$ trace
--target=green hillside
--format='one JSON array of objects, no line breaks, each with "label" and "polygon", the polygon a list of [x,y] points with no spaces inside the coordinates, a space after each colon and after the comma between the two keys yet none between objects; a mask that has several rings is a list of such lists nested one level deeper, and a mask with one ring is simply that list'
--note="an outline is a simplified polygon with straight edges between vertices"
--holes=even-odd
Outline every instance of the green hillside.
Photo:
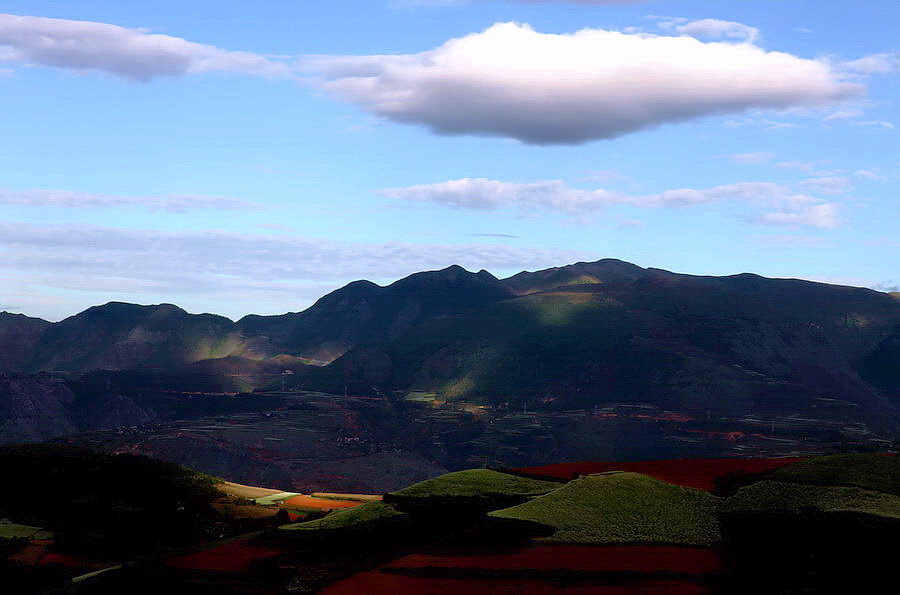
[{"label": "green hillside", "polygon": [[389,501],[408,505],[412,504],[423,505],[432,502],[453,502],[483,501],[487,503],[498,499],[517,498],[525,498],[546,493],[559,487],[559,483],[531,479],[485,469],[472,469],[447,474],[415,484],[402,490],[390,493],[385,498]]},{"label": "green hillside", "polygon": [[736,494],[727,500],[723,508],[724,513],[767,512],[779,512],[804,513],[813,510],[827,513],[848,512],[900,520],[900,496],[852,487],[842,487],[800,484],[780,481],[763,481],[740,489]]},{"label": "green hillside", "polygon": [[490,518],[508,521],[523,521],[550,528],[553,532],[548,541],[571,543],[604,544],[652,543],[687,545],[705,545],[719,541],[717,513],[720,500],[703,491],[672,485],[637,473],[611,472],[581,477],[554,491],[517,506],[489,513]]},{"label": "green hillside", "polygon": [[333,512],[322,518],[307,522],[290,524],[280,527],[279,530],[287,533],[305,533],[319,531],[327,532],[338,531],[363,531],[372,530],[408,520],[408,515],[399,511],[392,505],[379,501],[373,501],[351,509]]}]

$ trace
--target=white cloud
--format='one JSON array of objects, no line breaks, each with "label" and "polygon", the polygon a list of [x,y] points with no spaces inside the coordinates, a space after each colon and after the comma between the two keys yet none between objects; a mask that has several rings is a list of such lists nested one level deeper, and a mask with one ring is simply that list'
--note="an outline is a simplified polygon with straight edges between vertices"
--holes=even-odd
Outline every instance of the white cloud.
[{"label": "white cloud", "polygon": [[834,227],[825,223],[824,212],[810,209],[828,204],[817,198],[794,190],[788,186],[767,182],[746,182],[722,185],[704,189],[681,188],[652,194],[632,195],[603,189],[587,190],[573,187],[560,180],[554,180],[525,183],[506,182],[481,178],[464,178],[445,182],[381,190],[377,194],[389,198],[413,202],[438,204],[447,207],[476,210],[490,210],[513,208],[526,212],[545,210],[556,211],[575,216],[598,211],[608,206],[625,205],[647,208],[684,207],[728,201],[737,201],[778,209],[778,212],[763,216],[760,220],[766,223],[782,222],[817,227]]},{"label": "white cloud", "polygon": [[847,71],[864,75],[892,73],[900,70],[900,52],[894,52],[892,53],[883,53],[866,56],[857,60],[841,62],[840,67]]},{"label": "white cloud", "polygon": [[608,139],[658,125],[756,108],[772,109],[833,104],[863,92],[862,85],[841,80],[839,73],[826,61],[811,60],[780,52],[768,52],[749,43],[702,42],[689,36],[649,36],[588,28],[571,34],[542,34],[521,23],[501,23],[475,34],[450,40],[437,48],[417,54],[357,56],[307,56],[302,67],[322,75],[318,85],[328,93],[395,122],[421,124],[440,134],[468,134],[514,138],[531,144],[576,144],[598,139]]},{"label": "white cloud", "polygon": [[130,196],[41,189],[18,191],[0,189],[0,204],[84,208],[117,207],[136,207],[173,212],[182,212],[198,209],[255,210],[265,208],[260,204],[230,197],[193,194],[168,194],[157,196]]},{"label": "white cloud", "polygon": [[767,163],[776,157],[776,154],[767,152],[750,152],[746,153],[738,153],[725,156],[729,161],[734,163],[751,165]]},{"label": "white cloud", "polygon": [[831,195],[844,194],[853,190],[854,186],[853,181],[847,177],[839,176],[825,176],[806,179],[798,183],[797,186],[802,189],[808,191]]},{"label": "white cloud", "polygon": [[699,38],[720,39],[733,39],[751,43],[755,42],[758,38],[760,33],[757,28],[736,22],[714,19],[703,19],[673,26],[674,30],[685,35]]},{"label": "white cloud", "polygon": [[193,73],[217,71],[234,72],[266,76],[287,76],[290,71],[287,65],[250,52],[230,51],[166,35],[152,34],[143,29],[131,29],[105,23],[4,14],[0,14],[0,61],[30,63],[76,71],[100,71],[133,81],[145,81],[164,76],[178,76]]},{"label": "white cloud", "polygon": [[775,225],[798,226],[828,229],[837,227],[839,223],[838,213],[836,205],[829,203],[824,203],[805,207],[795,212],[778,212],[765,214],[757,219],[760,223]]}]

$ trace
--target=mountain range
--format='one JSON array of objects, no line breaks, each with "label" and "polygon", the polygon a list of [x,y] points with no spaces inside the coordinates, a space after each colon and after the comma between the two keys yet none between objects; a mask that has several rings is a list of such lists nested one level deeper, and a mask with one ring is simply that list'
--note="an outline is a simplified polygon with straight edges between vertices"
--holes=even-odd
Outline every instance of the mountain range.
[{"label": "mountain range", "polygon": [[900,428],[900,296],[867,289],[745,274],[719,277],[687,275],[606,259],[497,278],[483,270],[475,274],[457,266],[412,275],[386,286],[358,280],[323,297],[306,310],[275,316],[249,315],[235,322],[213,314],[191,314],[172,304],[145,306],[115,302],[91,308],[57,323],[0,312],[0,372],[5,373],[7,389],[0,389],[0,410],[13,408],[12,385],[38,381],[32,375],[131,372],[175,390],[299,389],[383,396],[422,394],[441,401],[478,403],[498,407],[578,409],[613,403],[649,404],[667,409],[712,415],[787,414],[862,420],[888,430]]}]

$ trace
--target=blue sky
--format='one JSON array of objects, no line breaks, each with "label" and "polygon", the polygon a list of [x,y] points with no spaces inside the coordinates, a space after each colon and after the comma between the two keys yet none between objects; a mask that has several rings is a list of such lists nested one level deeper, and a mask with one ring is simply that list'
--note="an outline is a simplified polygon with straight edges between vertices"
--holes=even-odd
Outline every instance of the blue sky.
[{"label": "blue sky", "polygon": [[385,283],[416,271],[458,264],[504,276],[520,271],[608,257],[680,272],[717,275],[746,272],[890,289],[900,285],[897,183],[900,178],[897,3],[783,0],[606,2],[602,0],[425,2],[381,0],[332,2],[262,1],[251,3],[158,0],[144,3],[30,0],[5,2],[0,23],[0,111],[4,118],[0,153],[0,308],[57,320],[103,301],[166,302],[234,317],[301,310],[330,290],[359,277]]}]

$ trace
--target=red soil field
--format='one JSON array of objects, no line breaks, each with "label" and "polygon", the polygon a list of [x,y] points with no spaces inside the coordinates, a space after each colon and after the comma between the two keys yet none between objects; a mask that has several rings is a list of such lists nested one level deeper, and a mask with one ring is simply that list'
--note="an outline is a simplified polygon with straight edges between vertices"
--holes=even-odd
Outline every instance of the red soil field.
[{"label": "red soil field", "polygon": [[246,539],[227,543],[223,545],[199,552],[166,559],[165,565],[176,569],[216,572],[246,572],[250,570],[253,562],[263,559],[273,557],[284,552],[279,550],[250,545]]},{"label": "red soil field", "polygon": [[640,581],[633,584],[612,586],[579,584],[560,584],[535,580],[485,579],[456,579],[417,577],[385,573],[375,570],[356,575],[338,582],[320,591],[324,595],[455,595],[556,595],[562,594],[573,595],[702,595],[708,594],[708,589],[698,584],[685,581]]},{"label": "red soil field", "polygon": [[651,461],[614,463],[610,462],[578,462],[512,469],[511,471],[533,475],[569,480],[585,475],[610,471],[629,471],[644,474],[666,482],[710,491],[714,488],[716,478],[729,473],[761,473],[804,460],[800,458],[751,459],[731,458]]},{"label": "red soil field", "polygon": [[701,575],[722,569],[722,561],[714,550],[707,548],[660,546],[602,546],[540,545],[508,553],[497,553],[450,555],[411,554],[394,561],[386,566],[392,568],[417,568],[428,567],[465,569],[469,568],[499,570],[559,570],[642,572],[676,572],[694,575]]},{"label": "red soil field", "polygon": [[7,558],[11,562],[21,565],[32,566],[39,564],[41,559],[47,554],[48,550],[54,543],[52,540],[32,540],[21,550]]},{"label": "red soil field", "polygon": [[298,495],[281,502],[280,506],[285,507],[289,507],[293,506],[307,508],[336,509],[342,509],[360,506],[363,502],[344,500],[333,500],[320,498],[316,498],[306,495]]},{"label": "red soil field", "polygon": [[39,564],[44,565],[55,565],[88,570],[97,570],[109,567],[116,563],[113,562],[94,560],[70,555],[50,552],[46,554],[40,559]]},{"label": "red soil field", "polygon": [[86,570],[95,570],[105,568],[115,564],[112,562],[65,554],[49,551],[55,543],[51,540],[34,540],[17,553],[7,558],[10,562],[21,565],[34,566],[53,565]]}]

